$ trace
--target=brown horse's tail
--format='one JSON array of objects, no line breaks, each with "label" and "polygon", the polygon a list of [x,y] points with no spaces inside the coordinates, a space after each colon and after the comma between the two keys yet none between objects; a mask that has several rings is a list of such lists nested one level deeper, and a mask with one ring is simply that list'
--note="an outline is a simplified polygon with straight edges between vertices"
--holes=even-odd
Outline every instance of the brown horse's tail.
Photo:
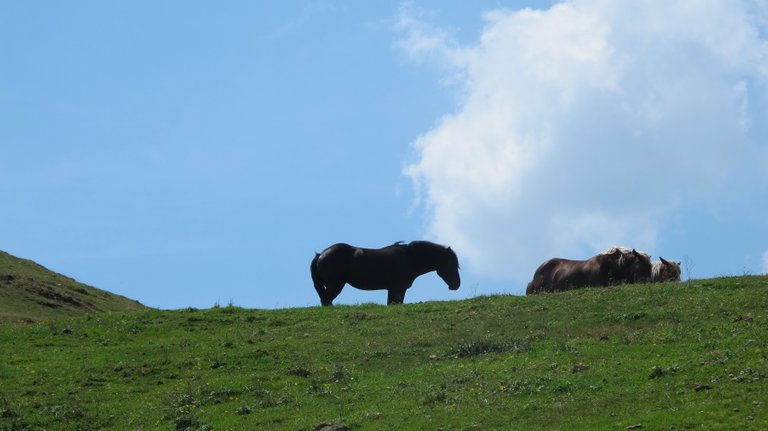
[{"label": "brown horse's tail", "polygon": [[531,281],[527,285],[526,291],[526,295],[530,295],[542,293],[541,290],[544,281],[542,274],[543,263],[536,271]]},{"label": "brown horse's tail", "polygon": [[535,279],[528,283],[526,291],[526,295],[530,295],[539,293],[538,289],[539,287],[536,282],[537,280],[534,278]]},{"label": "brown horse's tail", "polygon": [[315,289],[317,292],[321,300],[321,303],[325,304],[325,287],[320,278],[318,267],[319,254],[317,252],[311,263],[310,270]]}]

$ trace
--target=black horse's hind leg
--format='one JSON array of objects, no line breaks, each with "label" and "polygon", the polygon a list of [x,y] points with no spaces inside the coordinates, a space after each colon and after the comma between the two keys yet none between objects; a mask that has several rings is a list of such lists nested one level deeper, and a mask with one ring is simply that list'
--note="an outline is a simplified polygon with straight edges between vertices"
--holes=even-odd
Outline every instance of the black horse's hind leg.
[{"label": "black horse's hind leg", "polygon": [[400,304],[404,303],[405,289],[389,289],[388,294],[387,305]]},{"label": "black horse's hind leg", "polygon": [[321,297],[321,302],[323,306],[328,306],[332,305],[333,300],[339,295],[345,283],[341,282],[343,283],[337,284],[331,284],[327,285],[323,297]]}]

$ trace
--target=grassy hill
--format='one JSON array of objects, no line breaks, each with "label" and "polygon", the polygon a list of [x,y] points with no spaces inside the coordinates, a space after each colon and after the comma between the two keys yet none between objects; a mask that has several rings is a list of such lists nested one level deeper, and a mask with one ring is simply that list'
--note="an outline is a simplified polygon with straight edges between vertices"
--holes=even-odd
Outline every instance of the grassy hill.
[{"label": "grassy hill", "polygon": [[32,261],[17,258],[0,250],[0,323],[23,320],[28,321],[44,320],[104,311],[134,311],[146,308],[136,301],[79,283],[72,279],[49,270]]},{"label": "grassy hill", "polygon": [[43,429],[337,430],[610,429],[672,430],[689,429],[768,429],[768,277],[755,276],[702,280],[666,285],[637,285],[525,297],[496,296],[453,302],[433,302],[389,307],[370,305],[274,310],[247,310],[232,306],[211,309],[98,314],[41,323],[0,324],[0,430]]}]

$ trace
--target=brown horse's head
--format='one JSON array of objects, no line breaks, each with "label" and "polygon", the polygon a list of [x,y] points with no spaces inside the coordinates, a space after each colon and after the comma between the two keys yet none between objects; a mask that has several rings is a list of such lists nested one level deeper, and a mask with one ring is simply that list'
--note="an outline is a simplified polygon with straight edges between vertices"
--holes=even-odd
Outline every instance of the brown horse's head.
[{"label": "brown horse's head", "polygon": [[668,261],[660,257],[660,262],[654,262],[652,269],[652,281],[659,282],[676,281],[680,281],[681,270],[680,269],[680,262],[672,261]]}]

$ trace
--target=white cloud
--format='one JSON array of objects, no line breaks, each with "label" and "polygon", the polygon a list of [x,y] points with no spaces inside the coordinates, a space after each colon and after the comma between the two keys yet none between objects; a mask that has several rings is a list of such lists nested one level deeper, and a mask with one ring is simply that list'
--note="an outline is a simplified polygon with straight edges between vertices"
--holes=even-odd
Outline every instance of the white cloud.
[{"label": "white cloud", "polygon": [[766,251],[763,255],[762,269],[762,273],[768,275],[768,251]]},{"label": "white cloud", "polygon": [[555,255],[579,257],[620,244],[653,250],[666,216],[682,206],[717,194],[737,178],[765,177],[765,131],[755,125],[766,111],[766,90],[768,83],[768,44],[760,23],[766,20],[765,4],[725,2],[575,1],[553,5],[549,10],[493,11],[485,14],[486,26],[477,44],[460,46],[440,31],[412,16],[406,8],[400,21],[401,45],[412,57],[431,58],[452,71],[462,97],[458,109],[413,143],[418,159],[406,168],[428,209],[431,235],[461,251],[462,258],[481,273],[524,281],[542,260]]}]

